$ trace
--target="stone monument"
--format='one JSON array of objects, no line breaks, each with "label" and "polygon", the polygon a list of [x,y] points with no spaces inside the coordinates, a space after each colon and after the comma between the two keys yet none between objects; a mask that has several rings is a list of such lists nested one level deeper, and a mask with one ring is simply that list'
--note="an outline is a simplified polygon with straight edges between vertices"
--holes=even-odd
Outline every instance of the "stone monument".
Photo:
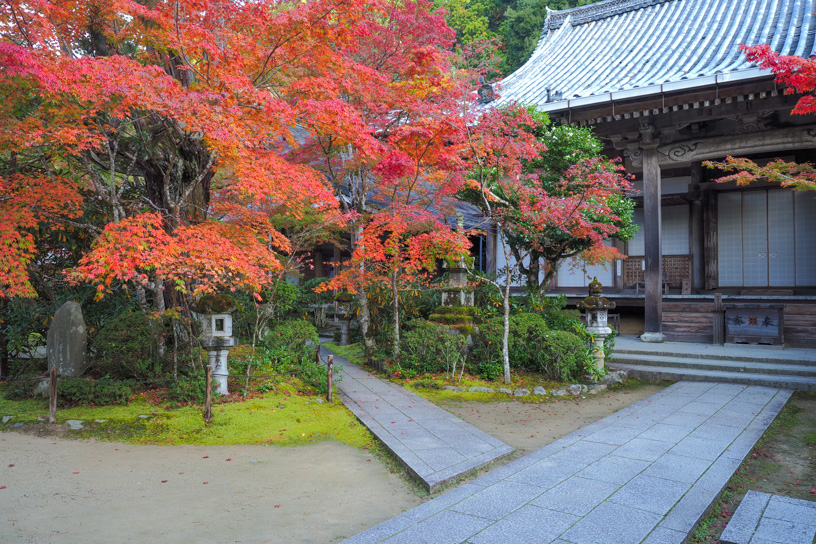
[{"label": "stone monument", "polygon": [[47,355],[49,372],[53,367],[57,369],[58,374],[62,376],[75,377],[82,375],[87,367],[87,332],[80,304],[73,301],[67,301],[56,312],[47,333]]},{"label": "stone monument", "polygon": [[601,373],[604,369],[605,357],[603,347],[605,338],[611,334],[612,330],[608,326],[608,310],[616,308],[616,304],[601,296],[602,289],[602,285],[595,276],[589,286],[589,296],[577,304],[578,309],[584,311],[586,316],[587,330],[593,336],[595,345],[594,354],[595,362],[598,369]]}]

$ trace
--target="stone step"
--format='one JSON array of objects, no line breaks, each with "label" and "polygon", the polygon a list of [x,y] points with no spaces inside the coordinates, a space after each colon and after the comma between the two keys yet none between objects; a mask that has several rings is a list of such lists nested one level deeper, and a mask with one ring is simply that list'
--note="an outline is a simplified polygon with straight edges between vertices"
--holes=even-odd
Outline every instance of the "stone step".
[{"label": "stone step", "polygon": [[754,544],[774,542],[813,542],[816,535],[816,502],[788,497],[751,490],[745,495],[720,538],[720,544]]},{"label": "stone step", "polygon": [[720,540],[720,544],[748,544],[758,526],[771,497],[770,494],[763,493],[751,490],[747,492],[722,534]]},{"label": "stone step", "polygon": [[808,365],[770,362],[765,361],[761,362],[740,360],[727,360],[702,358],[680,357],[673,354],[669,356],[650,354],[617,354],[609,364],[620,363],[621,364],[670,367],[688,369],[713,370],[727,372],[805,376],[816,377],[816,362]]},{"label": "stone step", "polygon": [[[754,354],[746,353],[746,346],[738,345],[733,345],[735,353],[722,353],[732,344],[725,347],[702,345],[700,349],[687,352],[681,351],[671,352],[669,356],[677,358],[703,358],[713,360],[768,363],[779,364],[812,366],[816,363],[810,355],[810,350],[804,350],[794,351],[781,348],[762,347],[756,350]],[[621,348],[616,347],[613,352],[615,359],[633,355],[644,356],[648,355],[663,357],[653,349]]]},{"label": "stone step", "polygon": [[744,384],[816,392],[816,377],[754,373],[734,372],[719,370],[711,370],[684,368],[654,365],[649,366],[628,364],[612,361],[608,366],[613,369],[627,371],[629,377],[636,377],[649,380],[668,380],[677,381],[681,380]]}]

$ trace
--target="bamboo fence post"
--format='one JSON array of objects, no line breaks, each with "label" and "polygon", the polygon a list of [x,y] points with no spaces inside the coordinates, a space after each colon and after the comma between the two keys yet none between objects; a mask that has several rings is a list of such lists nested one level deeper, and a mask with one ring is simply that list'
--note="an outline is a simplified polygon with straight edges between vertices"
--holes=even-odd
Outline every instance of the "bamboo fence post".
[{"label": "bamboo fence post", "polygon": [[206,422],[210,422],[212,419],[212,368],[208,364],[205,368],[206,381],[205,404],[205,410],[204,417]]},{"label": "bamboo fence post", "polygon": [[54,425],[57,421],[57,381],[58,377],[57,372],[58,372],[56,367],[50,369],[49,376],[49,423]]}]

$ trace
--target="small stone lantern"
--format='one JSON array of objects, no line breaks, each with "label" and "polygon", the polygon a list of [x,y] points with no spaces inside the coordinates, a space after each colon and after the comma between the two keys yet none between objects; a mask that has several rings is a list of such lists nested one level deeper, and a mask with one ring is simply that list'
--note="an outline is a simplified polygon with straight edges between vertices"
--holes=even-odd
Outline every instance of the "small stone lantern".
[{"label": "small stone lantern", "polygon": [[208,364],[211,368],[217,392],[224,395],[228,394],[228,364],[227,364],[229,349],[236,344],[236,340],[232,336],[232,313],[238,309],[237,305],[232,297],[225,295],[205,295],[198,300],[193,309],[196,313],[200,314],[202,329],[201,345],[208,353]]},{"label": "small stone lantern", "polygon": [[335,295],[335,300],[344,305],[345,309],[340,319],[340,340],[339,345],[344,346],[350,344],[350,324],[352,316],[350,315],[349,306],[354,297],[348,291],[341,291]]},{"label": "small stone lantern", "polygon": [[608,300],[607,298],[601,296],[602,285],[595,276],[589,286],[589,296],[577,304],[577,307],[585,312],[587,323],[587,332],[593,335],[595,346],[594,352],[595,362],[599,371],[603,371],[604,367],[605,357],[603,347],[605,338],[611,334],[612,330],[607,326],[608,320],[608,310],[616,308],[616,303]]},{"label": "small stone lantern", "polygon": [[[447,269],[449,278],[447,284],[443,287],[441,301],[443,306],[449,307],[458,306],[471,307],[475,305],[474,300],[474,293],[472,288],[468,286],[468,268],[473,266],[473,258],[466,254],[462,254],[456,259],[446,259],[443,263],[443,267]],[[462,213],[456,212],[457,230],[460,234],[464,234],[464,217]]]}]

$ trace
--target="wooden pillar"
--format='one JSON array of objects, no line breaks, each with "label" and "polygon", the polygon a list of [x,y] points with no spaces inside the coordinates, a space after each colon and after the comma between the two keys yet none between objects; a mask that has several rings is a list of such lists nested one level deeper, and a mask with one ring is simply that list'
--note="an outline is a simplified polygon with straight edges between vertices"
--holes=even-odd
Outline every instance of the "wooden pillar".
[{"label": "wooden pillar", "polygon": [[321,278],[326,277],[324,265],[323,253],[320,246],[313,251],[314,277],[317,278]]},{"label": "wooden pillar", "polygon": [[705,245],[704,241],[705,235],[704,227],[702,194],[700,190],[700,184],[702,180],[702,162],[693,162],[691,168],[691,177],[690,192],[692,196],[690,208],[690,248],[692,259],[692,287],[694,291],[699,291],[705,288]]},{"label": "wooden pillar", "polygon": [[495,227],[491,224],[486,230],[486,245],[487,243],[486,251],[487,257],[485,270],[487,274],[492,274],[496,273],[497,267],[497,253],[500,249],[497,239],[497,232]]},{"label": "wooden pillar", "polygon": [[[623,280],[623,261],[618,260],[610,264],[613,268],[613,276],[614,280],[613,285],[615,289],[620,290],[624,289]],[[620,240],[614,238],[613,245],[621,254],[626,254],[626,243]]]},{"label": "wooden pillar", "polygon": [[659,162],[656,145],[650,145],[643,148],[644,221],[645,258],[645,331],[641,337],[643,342],[663,342],[665,338],[662,332],[662,277],[661,216],[661,182]]},{"label": "wooden pillar", "polygon": [[718,226],[717,203],[717,193],[713,191],[704,191],[703,196],[704,252],[705,258],[704,262],[705,272],[705,289],[710,290],[718,289]]}]

